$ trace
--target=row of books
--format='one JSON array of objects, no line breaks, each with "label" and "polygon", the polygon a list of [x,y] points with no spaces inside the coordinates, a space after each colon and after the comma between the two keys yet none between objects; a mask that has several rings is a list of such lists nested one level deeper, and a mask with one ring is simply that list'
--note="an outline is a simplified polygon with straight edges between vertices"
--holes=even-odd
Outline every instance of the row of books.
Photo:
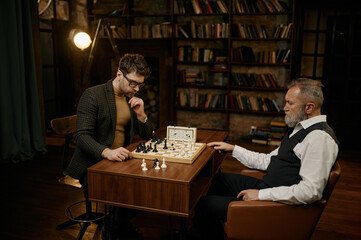
[{"label": "row of books", "polygon": [[163,22],[163,23],[151,25],[145,24],[132,25],[131,28],[131,38],[167,38],[172,37],[172,27],[170,23],[171,22]]},{"label": "row of books", "polygon": [[233,58],[232,58],[234,62],[247,63],[265,63],[269,64],[282,63],[288,63],[289,61],[290,49],[282,49],[275,51],[263,51],[254,53],[252,48],[247,46],[243,46],[236,48],[232,48],[231,50]]},{"label": "row of books", "polygon": [[290,23],[286,25],[281,24],[277,26],[274,32],[273,37],[273,38],[277,38],[286,39],[291,37],[291,30],[293,25],[294,24]]},{"label": "row of books", "polygon": [[[119,26],[111,25],[110,27],[112,36],[115,38],[127,38],[128,36],[127,32],[127,28],[125,24]],[[103,37],[104,35],[104,28],[101,29],[102,33],[100,33]]]},{"label": "row of books", "polygon": [[234,30],[235,36],[240,37],[244,39],[265,39],[269,38],[269,35],[266,30],[265,25],[255,24],[245,24],[237,23],[235,24],[234,25]]},{"label": "row of books", "polygon": [[227,105],[227,98],[225,94],[213,94],[209,93],[207,94],[203,94],[195,92],[183,91],[179,91],[178,94],[178,105],[183,107],[186,106],[191,107],[212,108],[225,108]]},{"label": "row of books", "polygon": [[271,73],[260,74],[252,73],[242,73],[232,72],[231,75],[231,83],[238,86],[247,87],[268,88],[277,88],[278,86],[277,82],[274,77]]},{"label": "row of books", "polygon": [[212,23],[202,24],[196,24],[193,20],[182,26],[181,25],[177,26],[178,31],[176,33],[176,37],[180,36],[186,38],[225,38],[229,36],[229,24],[224,22],[220,23],[216,23],[210,24]]},{"label": "row of books", "polygon": [[[257,24],[245,24],[235,23],[234,26],[233,31],[234,29],[235,36],[245,39],[268,39],[269,35],[266,29],[265,25]],[[276,27],[273,32],[272,37],[278,39],[285,39],[290,38],[291,32],[292,23],[287,24],[289,25],[285,25],[281,24]]]},{"label": "row of books", "polygon": [[228,11],[227,4],[222,0],[174,0],[174,13],[177,14],[211,14],[224,13],[228,13]]},{"label": "row of books", "polygon": [[198,48],[194,48],[190,46],[183,46],[178,48],[178,56],[177,60],[181,62],[183,61],[192,62],[223,62],[227,61],[227,51],[223,49]]},{"label": "row of books", "polygon": [[279,13],[287,11],[289,9],[286,3],[282,1],[276,0],[236,0],[232,1],[232,8],[235,13]]},{"label": "row of books", "polygon": [[201,70],[197,68],[188,68],[186,69],[177,71],[177,83],[180,84],[197,84],[201,85],[220,86],[225,86],[227,83],[227,73],[225,72],[199,71]]},{"label": "row of books", "polygon": [[260,111],[269,112],[267,111],[276,112],[280,112],[281,110],[275,99],[270,99],[266,97],[251,96],[247,96],[234,94],[229,94],[228,96],[229,100],[229,104],[231,109],[239,109],[249,111]]},{"label": "row of books", "polygon": [[[189,24],[181,26],[176,26],[176,37],[191,38],[227,38],[229,35],[229,24],[224,22],[223,23],[207,24],[196,24],[192,20]],[[168,38],[172,36],[172,28],[170,22],[166,22],[152,25],[145,24],[131,25],[131,38]],[[234,30],[235,36],[245,39],[268,39],[269,35],[264,25],[256,24],[234,24]],[[291,33],[292,22],[287,25],[280,24],[276,27],[271,37],[275,38],[285,39],[290,38]],[[118,26],[112,25],[110,27],[114,38],[127,38],[127,28],[125,24]]]}]

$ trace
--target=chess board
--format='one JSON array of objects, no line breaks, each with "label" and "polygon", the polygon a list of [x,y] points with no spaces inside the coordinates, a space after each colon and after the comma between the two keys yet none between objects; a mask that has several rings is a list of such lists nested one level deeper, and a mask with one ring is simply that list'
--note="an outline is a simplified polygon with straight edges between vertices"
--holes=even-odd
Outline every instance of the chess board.
[{"label": "chess board", "polygon": [[161,143],[157,144],[157,152],[153,152],[154,148],[154,143],[150,140],[144,144],[147,146],[151,143],[153,149],[152,149],[145,153],[142,151],[138,153],[136,148],[132,153],[133,158],[148,159],[153,160],[157,158],[161,163],[164,157],[166,162],[172,162],[181,163],[192,164],[202,152],[205,149],[206,145],[205,143],[189,143],[181,141],[167,141],[167,145],[168,149],[163,149],[165,144],[164,143],[164,139]]}]

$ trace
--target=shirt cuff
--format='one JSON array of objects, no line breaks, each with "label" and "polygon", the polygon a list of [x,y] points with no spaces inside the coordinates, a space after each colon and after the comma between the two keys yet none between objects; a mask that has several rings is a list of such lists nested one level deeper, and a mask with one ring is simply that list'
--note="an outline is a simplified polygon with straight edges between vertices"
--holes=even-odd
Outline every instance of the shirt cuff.
[{"label": "shirt cuff", "polygon": [[259,190],[259,192],[258,196],[259,200],[268,200],[272,201],[270,192],[271,190],[271,188],[265,188],[267,189],[263,189]]},{"label": "shirt cuff", "polygon": [[239,146],[235,145],[235,146],[232,152],[232,156],[235,157],[236,157],[236,154],[240,152],[242,148]]}]

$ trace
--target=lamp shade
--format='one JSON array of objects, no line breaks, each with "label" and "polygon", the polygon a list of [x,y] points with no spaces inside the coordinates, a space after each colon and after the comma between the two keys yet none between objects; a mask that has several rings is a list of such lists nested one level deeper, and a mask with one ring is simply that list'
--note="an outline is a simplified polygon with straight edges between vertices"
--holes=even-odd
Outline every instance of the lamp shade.
[{"label": "lamp shade", "polygon": [[78,32],[74,35],[73,40],[74,44],[80,49],[83,50],[89,47],[92,42],[92,41],[89,35],[85,32]]}]

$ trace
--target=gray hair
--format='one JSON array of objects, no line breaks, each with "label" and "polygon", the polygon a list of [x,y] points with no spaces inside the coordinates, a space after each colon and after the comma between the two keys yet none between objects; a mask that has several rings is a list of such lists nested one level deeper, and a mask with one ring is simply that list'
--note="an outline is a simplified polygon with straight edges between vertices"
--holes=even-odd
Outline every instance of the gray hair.
[{"label": "gray hair", "polygon": [[306,101],[313,101],[315,104],[316,108],[321,108],[322,105],[324,100],[322,89],[323,85],[320,81],[307,78],[298,78],[293,80],[287,85],[288,89],[289,89],[296,86],[299,87],[301,94],[305,97]]}]

